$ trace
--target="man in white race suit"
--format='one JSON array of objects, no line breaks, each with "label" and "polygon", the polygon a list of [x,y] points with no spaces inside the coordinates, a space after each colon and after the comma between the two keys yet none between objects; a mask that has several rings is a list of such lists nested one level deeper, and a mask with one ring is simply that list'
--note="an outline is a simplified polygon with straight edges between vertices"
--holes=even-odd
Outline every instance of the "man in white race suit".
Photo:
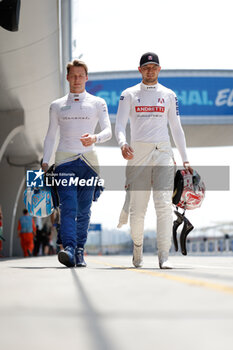
[{"label": "man in white race suit", "polygon": [[[60,203],[60,230],[61,242],[64,248],[59,252],[58,257],[59,261],[68,267],[85,267],[86,263],[84,259],[84,249],[87,239],[89,222],[90,222],[92,200],[93,202],[99,194],[101,189],[93,185],[89,186],[78,183],[66,186],[66,183],[71,184],[70,180],[80,179],[86,183],[98,174],[98,158],[95,149],[95,143],[102,143],[110,139],[112,134],[110,122],[106,103],[102,98],[94,96],[88,93],[85,88],[88,77],[88,67],[83,61],[75,60],[67,64],[67,80],[69,84],[69,93],[63,97],[53,102],[50,107],[50,120],[48,130],[44,144],[44,151],[42,167],[44,171],[48,171],[48,164],[52,154],[56,139],[57,132],[60,131],[59,143],[56,151],[55,160],[57,180],[61,182],[57,187]],[[95,128],[99,122],[101,131],[95,135]]]},{"label": "man in white race suit", "polygon": [[[151,51],[142,55],[138,69],[142,76],[142,82],[123,91],[119,103],[115,131],[116,137],[124,158],[128,160],[126,174],[126,184],[128,189],[124,206],[122,210],[118,227],[127,222],[129,211],[130,219],[131,235],[134,243],[133,254],[133,263],[135,267],[141,267],[143,263],[143,242],[144,220],[152,188],[154,202],[157,218],[157,242],[159,265],[161,269],[173,268],[168,258],[171,245],[172,225],[173,221],[172,212],[172,197],[174,177],[174,160],[169,138],[168,123],[175,143],[179,151],[185,168],[192,171],[188,161],[185,137],[180,120],[177,97],[173,91],[158,83],[158,76],[161,69],[158,56]],[[126,127],[128,119],[130,119],[131,139],[130,146],[126,140]]]}]

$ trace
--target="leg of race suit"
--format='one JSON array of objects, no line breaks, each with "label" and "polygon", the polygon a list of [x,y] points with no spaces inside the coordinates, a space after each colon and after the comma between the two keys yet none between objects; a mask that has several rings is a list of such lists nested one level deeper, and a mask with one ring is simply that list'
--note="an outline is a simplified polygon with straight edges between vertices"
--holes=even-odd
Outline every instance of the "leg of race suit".
[{"label": "leg of race suit", "polygon": [[[60,233],[63,247],[65,248],[68,246],[74,248],[76,247],[77,234],[76,233],[76,223],[77,201],[77,190],[75,185],[69,186],[64,186],[60,183],[57,187],[60,203]],[[73,162],[69,162],[58,166],[54,171],[58,174],[57,179],[62,180],[66,179],[69,183],[71,175],[75,177],[73,170]]]},{"label": "leg of race suit", "polygon": [[29,255],[27,251],[27,247],[25,243],[24,234],[21,233],[20,235],[21,249],[22,247],[24,257],[27,257]]},{"label": "leg of race suit", "polygon": [[[91,208],[95,187],[91,182],[88,186],[78,186],[77,191],[77,215],[76,220],[77,228],[76,233],[77,231],[77,248],[83,248],[87,240],[88,230],[90,221],[91,213]],[[75,169],[76,174],[81,178],[87,181],[93,179],[97,175],[83,160],[79,159],[76,162],[77,167]]]},{"label": "leg of race suit", "polygon": [[171,245],[171,240],[173,220],[172,213],[172,191],[154,191],[153,194],[154,203],[157,217],[157,244],[158,252],[169,252]]},{"label": "leg of race suit", "polygon": [[157,151],[158,153],[156,156],[156,165],[153,170],[153,197],[157,218],[157,242],[158,254],[164,253],[168,254],[171,246],[172,228],[173,223],[172,206],[172,198],[174,178],[174,164],[171,152]]},{"label": "leg of race suit", "polygon": [[33,237],[33,233],[23,233],[20,235],[21,241],[21,245],[24,255],[24,257],[27,257],[32,254],[33,248],[34,248]]},{"label": "leg of race suit", "polygon": [[151,192],[151,174],[152,168],[148,165],[133,182],[130,186],[130,220],[131,236],[134,243],[138,246],[142,245],[143,243],[144,220],[149,200]]},{"label": "leg of race suit", "polygon": [[33,233],[29,233],[28,236],[28,247],[29,255],[33,256],[32,255],[34,247],[34,238]]},{"label": "leg of race suit", "polygon": [[90,221],[91,213],[91,204],[92,206],[93,191],[91,194],[90,191],[86,191],[85,198],[82,198],[82,194],[78,193],[78,199],[77,220],[77,247],[80,248],[84,248],[85,243],[86,243],[89,225]]}]

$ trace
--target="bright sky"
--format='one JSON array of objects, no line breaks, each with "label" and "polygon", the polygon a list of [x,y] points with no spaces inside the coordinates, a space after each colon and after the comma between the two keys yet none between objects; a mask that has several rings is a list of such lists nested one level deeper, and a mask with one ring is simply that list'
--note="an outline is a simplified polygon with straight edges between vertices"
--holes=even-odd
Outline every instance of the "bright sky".
[{"label": "bright sky", "polygon": [[90,72],[99,71],[132,70],[137,69],[140,56],[146,51],[155,51],[159,56],[162,69],[233,69],[232,30],[232,22],[233,4],[232,0],[224,0],[220,2],[209,0],[196,0],[191,2],[186,0],[165,0],[161,1],[151,0],[118,0],[114,1],[106,0],[73,0],[73,18],[74,22],[73,35],[76,42],[75,56],[83,55],[82,59],[88,64]]},{"label": "bright sky", "polygon": [[[232,0],[223,0],[219,2],[208,0],[198,0],[191,2],[184,0],[165,0],[161,1],[151,0],[119,0],[115,1],[103,0],[73,0],[73,55],[75,59],[82,54],[82,59],[87,63],[90,72],[126,70],[136,70],[142,54],[148,51],[155,51],[159,56],[162,69],[233,69],[232,28],[232,16],[233,4]],[[232,206],[233,192],[208,192],[201,208],[194,211],[187,212],[187,215],[195,227],[201,227],[223,221],[232,221]],[[98,202],[94,204],[92,212],[92,222],[101,222],[104,227],[112,228],[117,226],[117,222],[124,199],[124,192],[104,192]],[[192,164],[205,165],[207,160],[209,165],[233,165],[232,157],[233,147],[224,147],[220,148],[188,148],[188,154]],[[102,148],[98,148],[101,164],[109,164],[109,159],[114,159],[114,164],[124,164],[119,149],[113,148]],[[154,228],[156,223],[153,205],[151,200],[145,222],[145,228]],[[175,150],[178,159],[178,154]]]}]

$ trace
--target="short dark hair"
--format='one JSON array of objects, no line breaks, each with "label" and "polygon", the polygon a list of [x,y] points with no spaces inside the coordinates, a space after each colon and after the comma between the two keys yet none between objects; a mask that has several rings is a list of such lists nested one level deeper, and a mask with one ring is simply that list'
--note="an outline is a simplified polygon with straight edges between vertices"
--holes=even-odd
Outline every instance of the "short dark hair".
[{"label": "short dark hair", "polygon": [[24,209],[23,212],[24,215],[28,213],[28,210],[26,209]]},{"label": "short dark hair", "polygon": [[76,60],[72,60],[74,61],[68,63],[66,67],[67,71],[67,75],[68,75],[71,67],[83,67],[85,70],[87,76],[88,74],[88,68],[87,66],[83,61],[75,59]]}]

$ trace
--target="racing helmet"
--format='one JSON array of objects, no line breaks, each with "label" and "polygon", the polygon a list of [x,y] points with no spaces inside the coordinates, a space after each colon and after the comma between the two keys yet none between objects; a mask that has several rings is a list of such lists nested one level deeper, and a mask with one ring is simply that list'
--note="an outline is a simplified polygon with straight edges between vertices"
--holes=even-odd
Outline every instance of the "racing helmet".
[{"label": "racing helmet", "polygon": [[182,169],[184,170],[177,170],[174,181],[173,202],[176,206],[181,208],[185,210],[191,210],[200,207],[202,203],[205,196],[205,187],[204,183],[201,179],[200,175],[194,170],[192,175],[188,170]]},{"label": "racing helmet", "polygon": [[[177,218],[173,223],[173,239],[175,250],[178,251],[177,230],[179,226],[184,225],[180,235],[180,243],[181,251],[183,255],[187,255],[186,242],[188,234],[192,231],[194,227],[191,223],[185,216],[185,210],[188,209],[188,210],[195,209],[201,206],[205,195],[205,187],[204,183],[201,179],[200,175],[194,170],[192,175],[188,170],[182,169],[184,170],[177,170],[174,181],[173,202],[176,206],[177,210],[174,211],[177,217]],[[182,215],[178,210],[179,208],[183,209]]]},{"label": "racing helmet", "polygon": [[24,203],[26,208],[31,216],[38,217],[46,217],[52,214],[54,210],[54,208],[51,191],[50,189],[43,187],[28,187],[24,192]]}]

